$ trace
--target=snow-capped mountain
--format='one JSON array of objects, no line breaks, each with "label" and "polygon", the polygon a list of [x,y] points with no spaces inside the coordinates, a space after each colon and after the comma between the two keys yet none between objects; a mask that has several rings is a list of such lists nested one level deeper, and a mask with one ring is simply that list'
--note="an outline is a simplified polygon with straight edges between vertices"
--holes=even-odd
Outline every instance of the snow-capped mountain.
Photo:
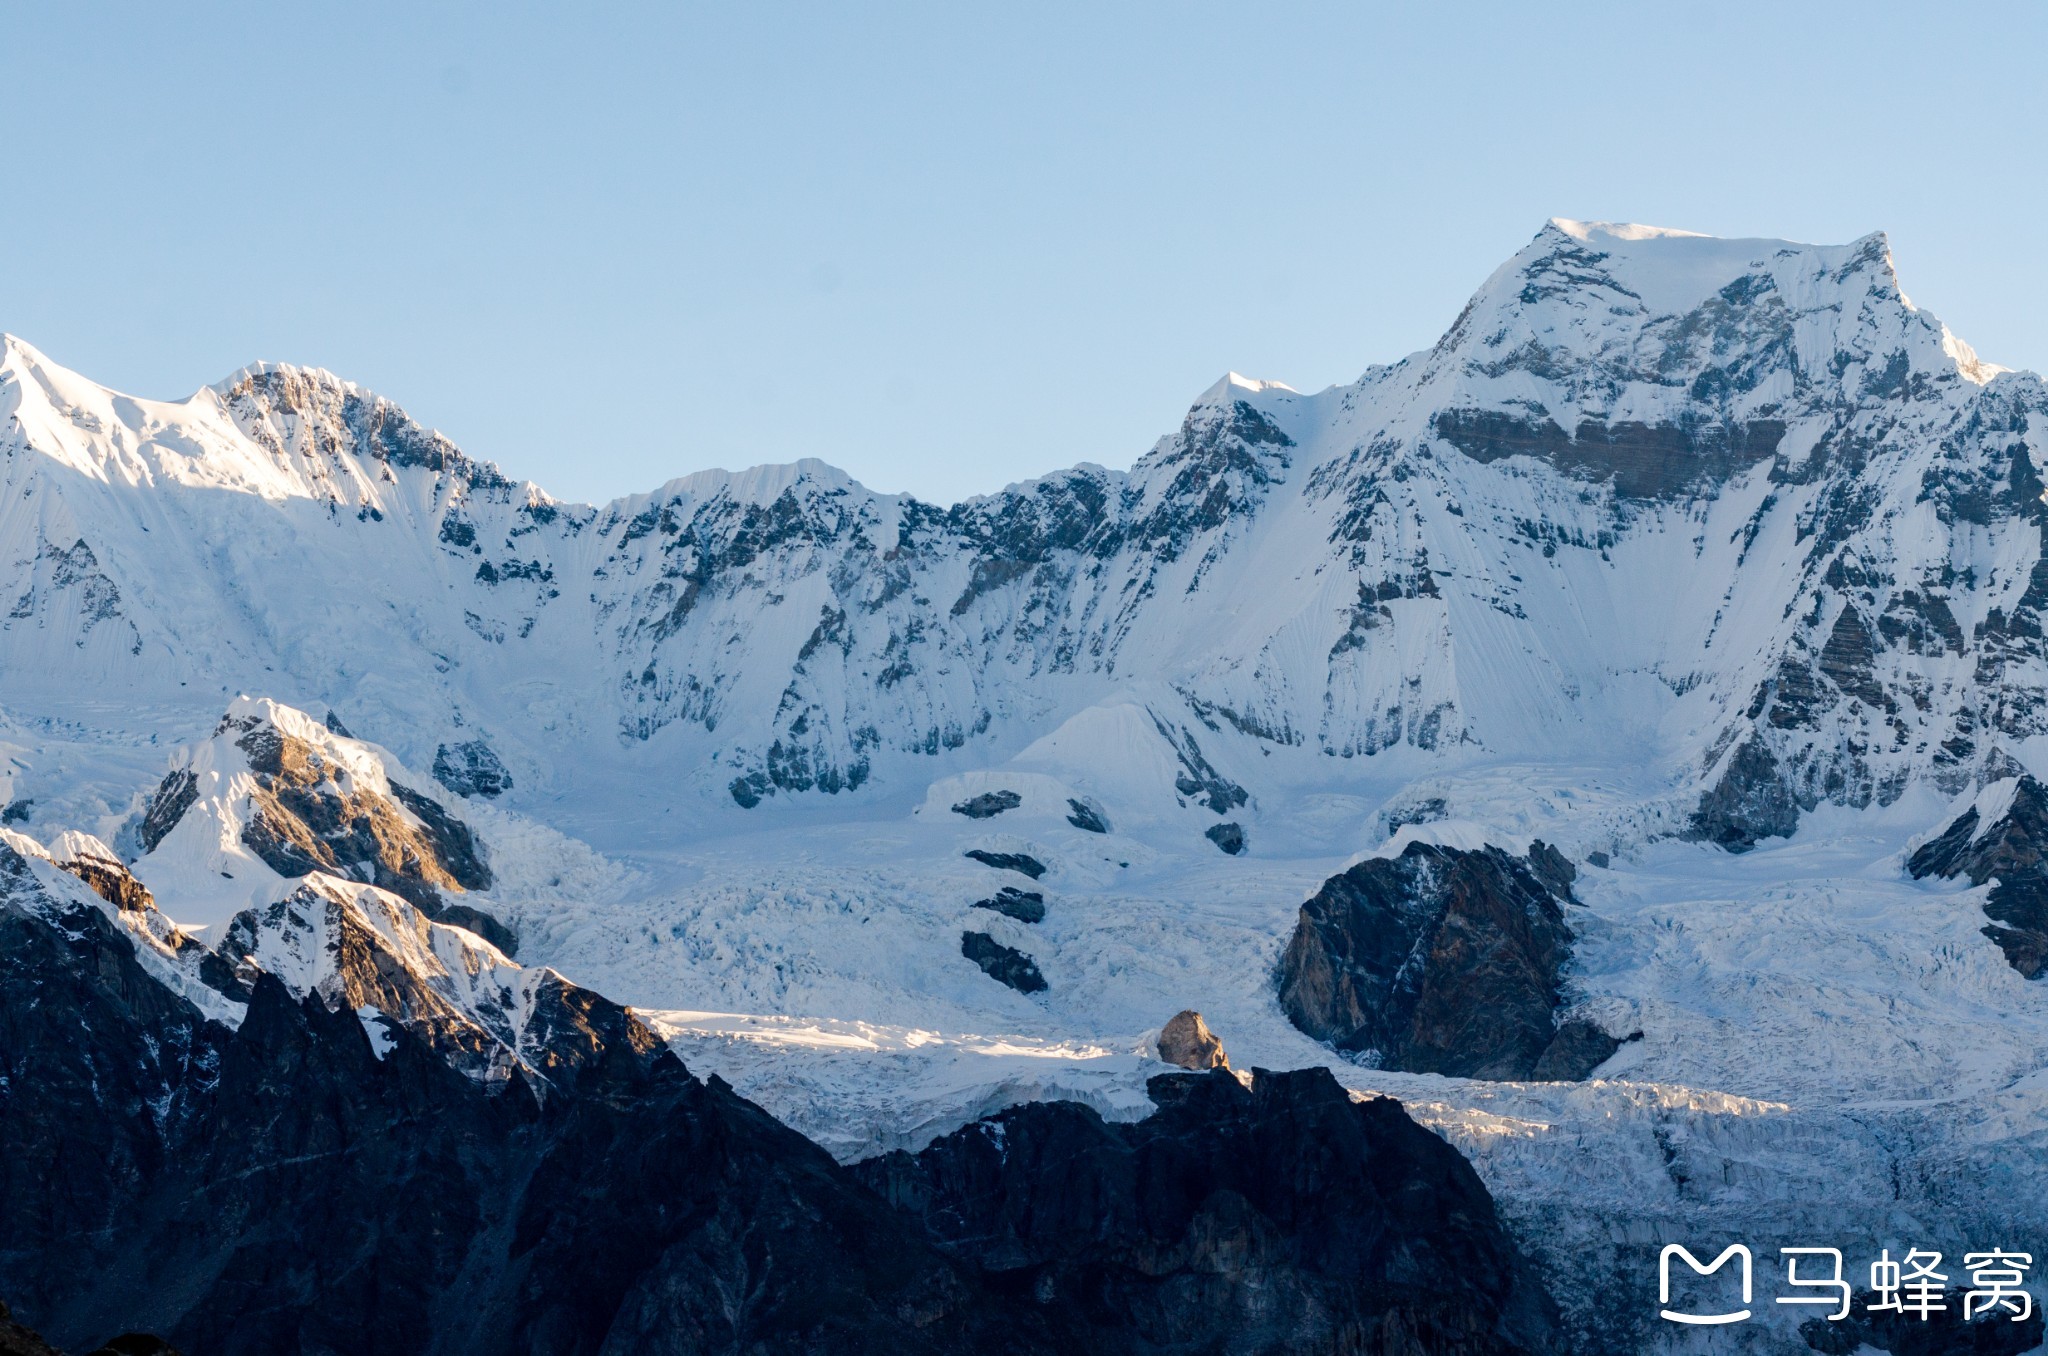
[{"label": "snow-capped mountain", "polygon": [[[91,907],[134,943],[138,966],[204,1017],[229,1028],[239,1027],[259,977],[275,980],[296,1000],[317,999],[333,1010],[355,1014],[380,1052],[402,1027],[461,1071],[486,1084],[520,1077],[540,1095],[610,1062],[642,1060],[659,1042],[644,1024],[617,1005],[545,967],[522,968],[471,927],[432,921],[451,912],[431,882],[458,888],[447,873],[450,845],[466,854],[475,880],[474,842],[465,826],[430,799],[383,780],[389,757],[270,703],[243,701],[222,722],[219,733],[168,776],[142,833],[153,848],[136,865],[163,893],[161,898],[100,839],[70,831],[46,846],[15,830],[0,829],[16,884],[13,902],[24,913],[51,918]],[[279,796],[278,765],[316,773]],[[460,921],[501,933],[489,916],[456,907]],[[352,845],[372,849],[359,859],[336,860]]]},{"label": "snow-capped mountain", "polygon": [[386,401],[320,372],[261,365],[178,404],[105,392],[10,340],[0,378],[5,480],[0,647],[17,707],[79,719],[115,691],[159,729],[208,721],[236,690],[336,711],[422,767],[493,752],[520,793],[566,793],[584,768],[664,769],[699,801],[847,792],[1000,761],[1077,720],[1075,745],[1135,700],[1176,757],[1203,727],[1231,729],[1300,779],[1323,759],[1400,753],[1414,769],[1491,758],[1641,750],[1671,783],[1665,812],[1735,845],[1788,829],[1813,804],[1888,802],[1915,779],[1952,791],[2013,759],[2039,726],[2035,575],[2043,510],[2031,455],[2044,395],[2039,379],[1987,366],[1901,293],[1881,236],[1831,249],[1555,221],[1486,283],[1435,349],[1318,395],[1228,376],[1127,475],[1084,466],[947,509],[868,492],[820,463],[697,475],[601,508],[561,504],[466,457]]},{"label": "snow-capped mountain", "polygon": [[[1903,294],[1882,235],[1831,247],[1556,220],[1490,277],[1433,348],[1318,394],[1228,375],[1127,473],[1085,464],[947,508],[868,491],[821,462],[697,474],[601,507],[555,502],[329,373],[262,364],[179,403],[114,394],[9,338],[0,360],[0,794],[13,849],[93,894],[185,1001],[227,1023],[258,973],[379,1030],[392,1020],[486,1083],[551,1078],[530,1031],[647,1031],[845,1160],[927,1149],[1018,1101],[1078,1100],[1113,1120],[1148,1114],[1160,1023],[1197,1008],[1243,1067],[1327,1067],[1353,1091],[1389,1091],[1469,1157],[1545,1275],[1582,1350],[1655,1346],[1655,1306],[1608,1313],[1600,1296],[1640,1283],[1648,1239],[1726,1233],[1766,1244],[2005,1246],[2044,1226],[2047,1004],[2033,856],[1970,846],[2048,778],[2043,382],[1987,364]],[[557,1023],[535,984],[606,994],[606,1022]],[[1742,1350],[1782,1350],[1796,1320],[1764,1306]]]}]

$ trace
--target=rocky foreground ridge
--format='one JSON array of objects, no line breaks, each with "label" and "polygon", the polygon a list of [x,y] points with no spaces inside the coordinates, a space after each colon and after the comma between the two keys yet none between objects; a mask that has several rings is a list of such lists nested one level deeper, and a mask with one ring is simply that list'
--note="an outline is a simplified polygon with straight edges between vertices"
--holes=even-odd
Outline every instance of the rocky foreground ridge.
[{"label": "rocky foreground ridge", "polygon": [[[1135,1126],[1108,1126],[1086,1108],[1053,1104],[1005,1114],[909,1160],[852,1173],[713,1079],[694,1079],[633,1015],[596,997],[555,999],[546,1036],[514,1035],[515,1059],[483,1064],[450,1030],[477,1023],[436,998],[436,978],[372,927],[328,938],[333,976],[302,994],[265,968],[267,936],[292,930],[262,914],[232,932],[231,1019],[211,1018],[165,978],[198,966],[174,943],[146,952],[148,901],[99,891],[14,835],[0,850],[0,1288],[44,1334],[73,1347],[124,1330],[149,1330],[195,1352],[874,1352],[1233,1351],[1517,1352],[1546,1350],[1556,1319],[1467,1164],[1388,1101],[1356,1103],[1325,1074],[1255,1074],[1249,1091],[1228,1072],[1163,1076],[1154,1086],[1162,1111]],[[1503,1280],[1446,1315],[1432,1279],[1477,1255]],[[1001,1246],[966,1213],[1001,1201],[1018,1236]],[[973,1187],[970,1172],[1001,1180],[995,1198]],[[950,1166],[964,1145],[981,1146],[972,1168]],[[337,893],[332,910],[375,907]]]}]

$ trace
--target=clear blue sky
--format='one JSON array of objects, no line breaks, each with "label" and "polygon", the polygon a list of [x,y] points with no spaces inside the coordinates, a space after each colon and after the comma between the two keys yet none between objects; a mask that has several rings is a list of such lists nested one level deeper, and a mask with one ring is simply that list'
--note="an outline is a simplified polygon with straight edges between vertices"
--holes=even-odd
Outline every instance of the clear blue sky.
[{"label": "clear blue sky", "polygon": [[180,396],[258,357],[322,365],[391,396],[472,451],[567,498],[603,499],[701,468],[823,456],[875,487],[949,500],[1083,459],[1128,466],[1227,368],[1315,389],[1431,343],[1484,276],[1553,214],[1832,242],[1886,228],[1909,293],[1995,362],[2048,367],[2047,5],[1008,5],[1004,6],[10,5],[1,10],[0,325],[98,380],[145,396]]}]

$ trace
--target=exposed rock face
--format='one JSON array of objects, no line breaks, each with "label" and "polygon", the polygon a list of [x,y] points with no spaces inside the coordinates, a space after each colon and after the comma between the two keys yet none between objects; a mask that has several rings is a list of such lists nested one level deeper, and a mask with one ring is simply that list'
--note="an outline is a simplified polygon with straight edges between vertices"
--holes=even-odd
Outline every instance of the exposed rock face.
[{"label": "exposed rock face", "polygon": [[1985,798],[1969,807],[1936,838],[1919,848],[1909,859],[1908,868],[1915,877],[1966,875],[1974,885],[1993,879],[2019,879],[2039,875],[2048,869],[2048,789],[2030,775],[2022,775],[2013,783],[2004,812],[1987,824],[1980,809]]},{"label": "exposed rock face", "polygon": [[1788,836],[1796,829],[1800,807],[1785,782],[1778,764],[1765,742],[1752,738],[1742,742],[1724,764],[1719,778],[1702,797],[1686,836],[1719,845],[1733,852],[1747,851],[1764,838]]},{"label": "exposed rock face", "polygon": [[1162,1029],[1157,1045],[1159,1056],[1162,1061],[1193,1071],[1229,1068],[1229,1062],[1220,1039],[1206,1025],[1199,1012],[1184,1010],[1168,1021]]},{"label": "exposed rock face", "polygon": [[981,849],[970,849],[962,855],[996,869],[1017,871],[1035,880],[1044,875],[1047,869],[1044,863],[1027,854],[997,852]]},{"label": "exposed rock face", "polygon": [[148,890],[118,859],[109,854],[82,853],[56,862],[60,867],[81,879],[103,899],[119,908],[134,912],[146,912],[154,909],[154,899]]},{"label": "exposed rock face", "polygon": [[97,904],[53,893],[23,854],[0,843],[0,1287],[23,1317],[64,1343],[95,1342],[122,1328],[149,1326],[143,1321],[110,1315],[51,1334],[54,1301],[88,1284],[117,1250],[104,1232],[127,1219],[139,1192],[172,1166],[164,1133],[182,1096],[211,1089],[219,1074],[215,1032],[197,1010],[150,976],[127,937]]},{"label": "exposed rock face", "polygon": [[[216,732],[216,741],[230,737],[251,778],[239,834],[241,843],[279,874],[291,878],[321,872],[370,883],[404,898],[430,918],[470,929],[509,954],[516,949],[516,937],[500,920],[450,896],[489,888],[493,880],[472,830],[430,797],[380,776],[373,781],[338,757],[332,744],[322,748],[303,727],[286,727],[283,711],[265,703],[246,703],[231,710]],[[201,798],[201,780],[187,767],[170,772],[152,800],[139,836],[152,852]]]},{"label": "exposed rock face", "polygon": [[1495,1079],[1580,1079],[1614,1052],[1620,1042],[1580,1023],[1560,1022],[1564,972],[1572,938],[1560,905],[1571,900],[1555,852],[1539,844],[1531,858],[1517,858],[1496,847],[1467,851],[1417,842],[1395,859],[1371,858],[1330,879],[1306,904],[1277,974],[1280,1003],[1295,1026],[1341,1050],[1362,1052],[1385,1068]]},{"label": "exposed rock face", "polygon": [[437,747],[432,769],[435,780],[457,794],[473,797],[494,798],[513,788],[513,779],[489,744],[481,739],[474,739],[451,746],[444,744]]},{"label": "exposed rock face", "polygon": [[[1250,1091],[1225,1072],[1164,1075],[1151,1081],[1157,1113],[1131,1124],[1105,1124],[1093,1111],[1072,1103],[1026,1103],[945,1137],[914,1156],[898,1152],[856,1166],[862,1180],[925,1223],[944,1249],[997,1277],[1006,1292],[1034,1296],[1040,1313],[1084,1349],[1178,1353],[1500,1353],[1554,1350],[1554,1321],[1539,1283],[1503,1231],[1485,1188],[1461,1157],[1385,1098],[1356,1104],[1325,1070],[1256,1074]],[[1471,1282],[1463,1303],[1445,1304],[1432,1279],[1452,1275]]]},{"label": "exposed rock face", "polygon": [[1649,424],[1624,420],[1610,425],[1582,420],[1571,434],[1549,418],[1526,422],[1501,413],[1453,410],[1435,416],[1435,432],[1466,455],[1484,463],[1516,455],[1540,458],[1587,479],[1610,479],[1618,495],[1647,499],[1673,496],[1701,482],[1721,481],[1748,465],[1772,457],[1786,430],[1783,422],[1767,419],[1732,425]]},{"label": "exposed rock face", "polygon": [[1048,985],[1034,961],[1023,952],[1000,943],[987,933],[969,930],[962,935],[962,955],[975,963],[992,978],[1023,994],[1045,991]]},{"label": "exposed rock face", "polygon": [[1174,728],[1154,715],[1155,728],[1175,754],[1180,765],[1174,780],[1175,790],[1179,795],[1204,804],[1216,814],[1223,815],[1248,803],[1249,795],[1244,789],[1218,772],[1203,753],[1193,733],[1184,727]]},{"label": "exposed rock face", "polygon": [[487,888],[491,880],[467,828],[425,797],[410,793],[398,798],[420,823],[399,813],[396,804],[370,790],[345,788],[319,750],[266,724],[255,724],[236,743],[247,756],[261,792],[256,817],[243,831],[243,841],[283,876],[300,876],[319,869],[344,876],[366,867],[374,884],[431,907],[439,902],[434,890]]},{"label": "exposed rock face", "polygon": [[1571,889],[1577,879],[1577,867],[1556,848],[1540,839],[1532,842],[1527,858],[1531,871],[1561,900],[1571,901]]},{"label": "exposed rock face", "polygon": [[1942,834],[1916,851],[1907,863],[1912,876],[1967,877],[1975,886],[1996,880],[1984,910],[1993,922],[1982,931],[2002,948],[2011,964],[2030,980],[2048,973],[2048,828],[2048,789],[2030,775],[2021,775],[2011,787],[2009,805],[1988,825],[1979,807],[2002,787],[1990,790],[1946,828]]},{"label": "exposed rock face", "polygon": [[169,773],[150,799],[147,811],[139,830],[139,837],[145,851],[153,851],[197,800],[198,792],[196,778],[189,770],[179,769]]},{"label": "exposed rock face", "polygon": [[973,819],[986,819],[1018,807],[1022,802],[1021,796],[1013,790],[998,790],[981,794],[950,806],[952,812]]},{"label": "exposed rock face", "polygon": [[1099,808],[1087,802],[1069,798],[1067,822],[1075,827],[1091,833],[1104,834],[1109,832],[1109,823]]},{"label": "exposed rock face", "polygon": [[468,459],[445,436],[422,427],[393,403],[322,371],[277,364],[257,364],[238,373],[220,388],[221,400],[250,439],[278,455],[295,454],[323,471],[349,457],[394,468],[415,468],[439,473],[467,490],[509,489],[511,483],[492,465]]},{"label": "exposed rock face", "polygon": [[1041,923],[1045,915],[1045,905],[1042,893],[1004,886],[993,897],[977,901],[974,907],[989,909],[1026,924]]},{"label": "exposed rock face", "polygon": [[10,1311],[4,1302],[0,1302],[0,1356],[63,1356],[63,1354],[47,1344],[33,1331],[13,1321]]},{"label": "exposed rock face", "polygon": [[539,1088],[552,1089],[598,1065],[646,1063],[659,1046],[651,1031],[618,1005],[569,983],[550,970],[523,970],[461,933],[441,926],[397,896],[316,873],[285,898],[235,917],[217,949],[248,987],[264,972],[284,977],[296,993],[316,995],[331,1008],[403,1025],[452,1066],[483,1081],[503,1081],[518,1073]]},{"label": "exposed rock face", "polygon": [[1242,855],[1246,848],[1246,836],[1241,826],[1233,821],[1211,826],[1205,830],[1205,837],[1226,854],[1233,856]]}]

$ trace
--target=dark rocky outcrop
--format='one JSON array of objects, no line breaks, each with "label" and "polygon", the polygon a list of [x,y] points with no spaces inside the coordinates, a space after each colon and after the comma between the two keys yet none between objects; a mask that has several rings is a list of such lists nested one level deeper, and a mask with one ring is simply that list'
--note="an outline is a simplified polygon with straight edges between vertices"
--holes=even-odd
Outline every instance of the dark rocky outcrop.
[{"label": "dark rocky outcrop", "polygon": [[32,1330],[14,1321],[6,1304],[0,1301],[0,1356],[63,1356],[63,1354],[47,1344]]},{"label": "dark rocky outcrop", "polygon": [[1982,826],[1978,808],[1973,804],[1938,836],[1914,852],[1908,860],[1908,869],[1916,879],[1932,875],[1949,878],[1964,874],[1978,886],[1989,880],[2035,876],[2048,872],[2048,789],[2030,775],[2020,775],[2013,789],[2010,805],[1992,825]]},{"label": "dark rocky outcrop", "polygon": [[1568,473],[1592,479],[1611,479],[1617,495],[1645,499],[1669,498],[1701,484],[1722,481],[1757,462],[1774,456],[1787,428],[1782,421],[1762,419],[1741,423],[1689,420],[1652,425],[1633,420],[1606,424],[1582,419],[1571,433],[1548,418],[1525,420],[1497,410],[1455,409],[1439,412],[1432,421],[1435,435],[1481,463],[1523,454],[1547,462]]},{"label": "dark rocky outcrop", "polygon": [[0,843],[0,1289],[22,1318],[63,1344],[88,1344],[118,1330],[151,1326],[139,1318],[104,1315],[52,1332],[56,1301],[88,1285],[119,1251],[116,1230],[130,1222],[140,1194],[173,1166],[167,1133],[186,1098],[208,1093],[218,1077],[217,1028],[147,972],[124,933],[96,903],[64,900],[48,891],[25,856]]},{"label": "dark rocky outcrop", "polygon": [[1985,905],[1985,915],[1993,921],[1982,932],[2001,947],[2010,963],[2030,980],[2048,974],[2048,789],[2030,775],[2021,775],[2015,785],[2010,806],[1993,825],[1982,826],[1978,809],[1972,805],[1937,837],[1913,853],[1906,864],[1914,878],[1966,876],[1974,886],[1995,882]]},{"label": "dark rocky outcrop", "polygon": [[54,864],[81,880],[105,901],[121,909],[134,912],[146,912],[154,909],[155,901],[150,891],[118,860],[93,854],[79,854]]},{"label": "dark rocky outcrop", "polygon": [[973,907],[989,909],[1026,924],[1039,924],[1045,916],[1044,896],[1038,892],[1021,890],[1006,885],[995,896],[975,902]]},{"label": "dark rocky outcrop", "polygon": [[1022,805],[1022,797],[1015,791],[1004,789],[984,793],[950,806],[952,812],[973,819],[988,819]]},{"label": "dark rocky outcrop", "polygon": [[1728,760],[1718,781],[1703,795],[1684,836],[1692,839],[1716,844],[1732,852],[1746,852],[1764,838],[1789,836],[1797,826],[1800,807],[1784,780],[1776,759],[1761,738],[1753,735],[1742,742]]},{"label": "dark rocky outcrop", "polygon": [[[1555,1321],[1541,1286],[1504,1231],[1485,1188],[1462,1158],[1387,1098],[1355,1103],[1325,1070],[1256,1074],[1249,1090],[1227,1071],[1162,1075],[1149,1084],[1159,1109],[1144,1121],[1113,1125],[1076,1103],[1028,1103],[957,1131],[914,1155],[895,1152],[856,1166],[860,1178],[924,1224],[943,1249],[989,1274],[1009,1293],[1030,1296],[1045,1319],[1076,1345],[1094,1351],[1332,1356],[1336,1353],[1499,1353],[1555,1349]],[[1455,1275],[1470,1286],[1458,1304],[1445,1304],[1438,1278]]]},{"label": "dark rocky outcrop", "polygon": [[1066,820],[1072,826],[1091,833],[1104,834],[1109,832],[1110,827],[1106,817],[1099,808],[1085,801],[1071,798],[1067,801],[1070,810]]},{"label": "dark rocky outcrop", "polygon": [[[177,1349],[153,1335],[138,1333],[122,1333],[90,1352],[86,1356],[181,1356]],[[65,1356],[48,1345],[29,1329],[7,1321],[5,1305],[0,1305],[0,1356]]]},{"label": "dark rocky outcrop", "polygon": [[160,912],[150,891],[120,862],[100,852],[79,850],[67,834],[59,839],[49,859],[53,867],[80,880],[102,900],[119,910],[123,921],[130,929],[148,937],[195,980],[238,1004],[246,998],[246,985],[237,977],[232,964]]},{"label": "dark rocky outcrop", "polygon": [[198,794],[197,782],[193,773],[185,769],[177,769],[168,774],[150,800],[137,834],[145,852],[154,850],[196,802]]},{"label": "dark rocky outcrop", "polygon": [[1330,880],[1305,904],[1276,976],[1281,1005],[1297,1028],[1344,1051],[1360,1052],[1387,1068],[1485,1078],[1570,1080],[1584,1077],[1621,1043],[1587,1024],[1560,1020],[1565,1003],[1563,977],[1573,938],[1560,906],[1571,902],[1567,862],[1539,842],[1529,858],[1516,857],[1497,847],[1468,851],[1417,842],[1396,858],[1369,858]]},{"label": "dark rocky outcrop", "polygon": [[1572,887],[1577,881],[1577,867],[1556,848],[1540,839],[1532,842],[1527,858],[1531,871],[1549,888],[1553,895],[1562,900],[1570,900]]},{"label": "dark rocky outcrop", "polygon": [[1227,855],[1235,856],[1244,854],[1247,845],[1245,833],[1241,826],[1233,821],[1211,826],[1205,830],[1204,836]]},{"label": "dark rocky outcrop", "polygon": [[[525,1008],[507,994],[495,1003],[480,994],[465,1008],[429,974],[410,966],[385,936],[409,934],[422,951],[435,949],[424,914],[394,903],[361,905],[330,882],[308,881],[279,900],[243,912],[231,921],[217,946],[216,959],[231,966],[247,986],[261,970],[269,946],[320,961],[329,972],[320,984],[320,997],[338,1009],[356,1013],[368,1008],[407,1028],[451,1066],[479,1079],[497,1082],[521,1073],[553,1090],[563,1082],[573,1082],[588,1064],[651,1059],[658,1043],[646,1027],[620,1007],[547,971],[539,973]],[[390,912],[373,918],[380,906]]]},{"label": "dark rocky outcrop", "polygon": [[1843,608],[1830,632],[1818,661],[1818,669],[1845,694],[1872,707],[1889,711],[1897,707],[1874,674],[1878,646],[1857,608],[1852,605]]},{"label": "dark rocky outcrop", "polygon": [[1048,867],[1034,857],[1023,853],[1007,853],[971,848],[962,855],[996,869],[1017,871],[1035,880],[1044,875]]},{"label": "dark rocky outcrop", "polygon": [[1221,774],[1207,759],[1193,733],[1184,727],[1170,726],[1155,713],[1152,718],[1155,728],[1173,749],[1180,765],[1174,783],[1177,794],[1201,802],[1219,816],[1248,804],[1249,797],[1244,788]]},{"label": "dark rocky outcrop", "polygon": [[1207,1027],[1200,1014],[1192,1010],[1183,1010],[1168,1021],[1161,1031],[1157,1044],[1160,1060],[1194,1071],[1229,1068],[1229,1062],[1220,1039]]},{"label": "dark rocky outcrop", "polygon": [[513,779],[489,744],[479,738],[453,745],[438,745],[431,770],[435,780],[451,791],[467,797],[494,798],[513,788]]},{"label": "dark rocky outcrop", "polygon": [[1560,1082],[1585,1080],[1623,1045],[1642,1040],[1643,1034],[1639,1029],[1618,1040],[1596,1023],[1581,1017],[1565,1017],[1559,1021],[1554,1036],[1530,1069],[1529,1078],[1536,1081]]},{"label": "dark rocky outcrop", "polygon": [[977,964],[988,976],[1024,994],[1044,991],[1048,985],[1032,958],[1023,952],[1000,943],[987,933],[968,931],[963,933],[961,947],[963,956]]},{"label": "dark rocky outcrop", "polygon": [[468,930],[490,942],[508,956],[517,955],[518,935],[495,916],[473,906],[444,899],[430,911],[423,909],[436,921]]},{"label": "dark rocky outcrop", "polygon": [[[426,797],[394,786],[391,800],[364,785],[343,787],[330,760],[318,748],[253,718],[235,745],[246,757],[259,789],[241,841],[280,874],[291,878],[318,871],[366,879],[428,910],[438,905],[440,889],[486,889],[491,882],[468,828]],[[402,803],[420,822],[416,824],[398,811]]]}]

